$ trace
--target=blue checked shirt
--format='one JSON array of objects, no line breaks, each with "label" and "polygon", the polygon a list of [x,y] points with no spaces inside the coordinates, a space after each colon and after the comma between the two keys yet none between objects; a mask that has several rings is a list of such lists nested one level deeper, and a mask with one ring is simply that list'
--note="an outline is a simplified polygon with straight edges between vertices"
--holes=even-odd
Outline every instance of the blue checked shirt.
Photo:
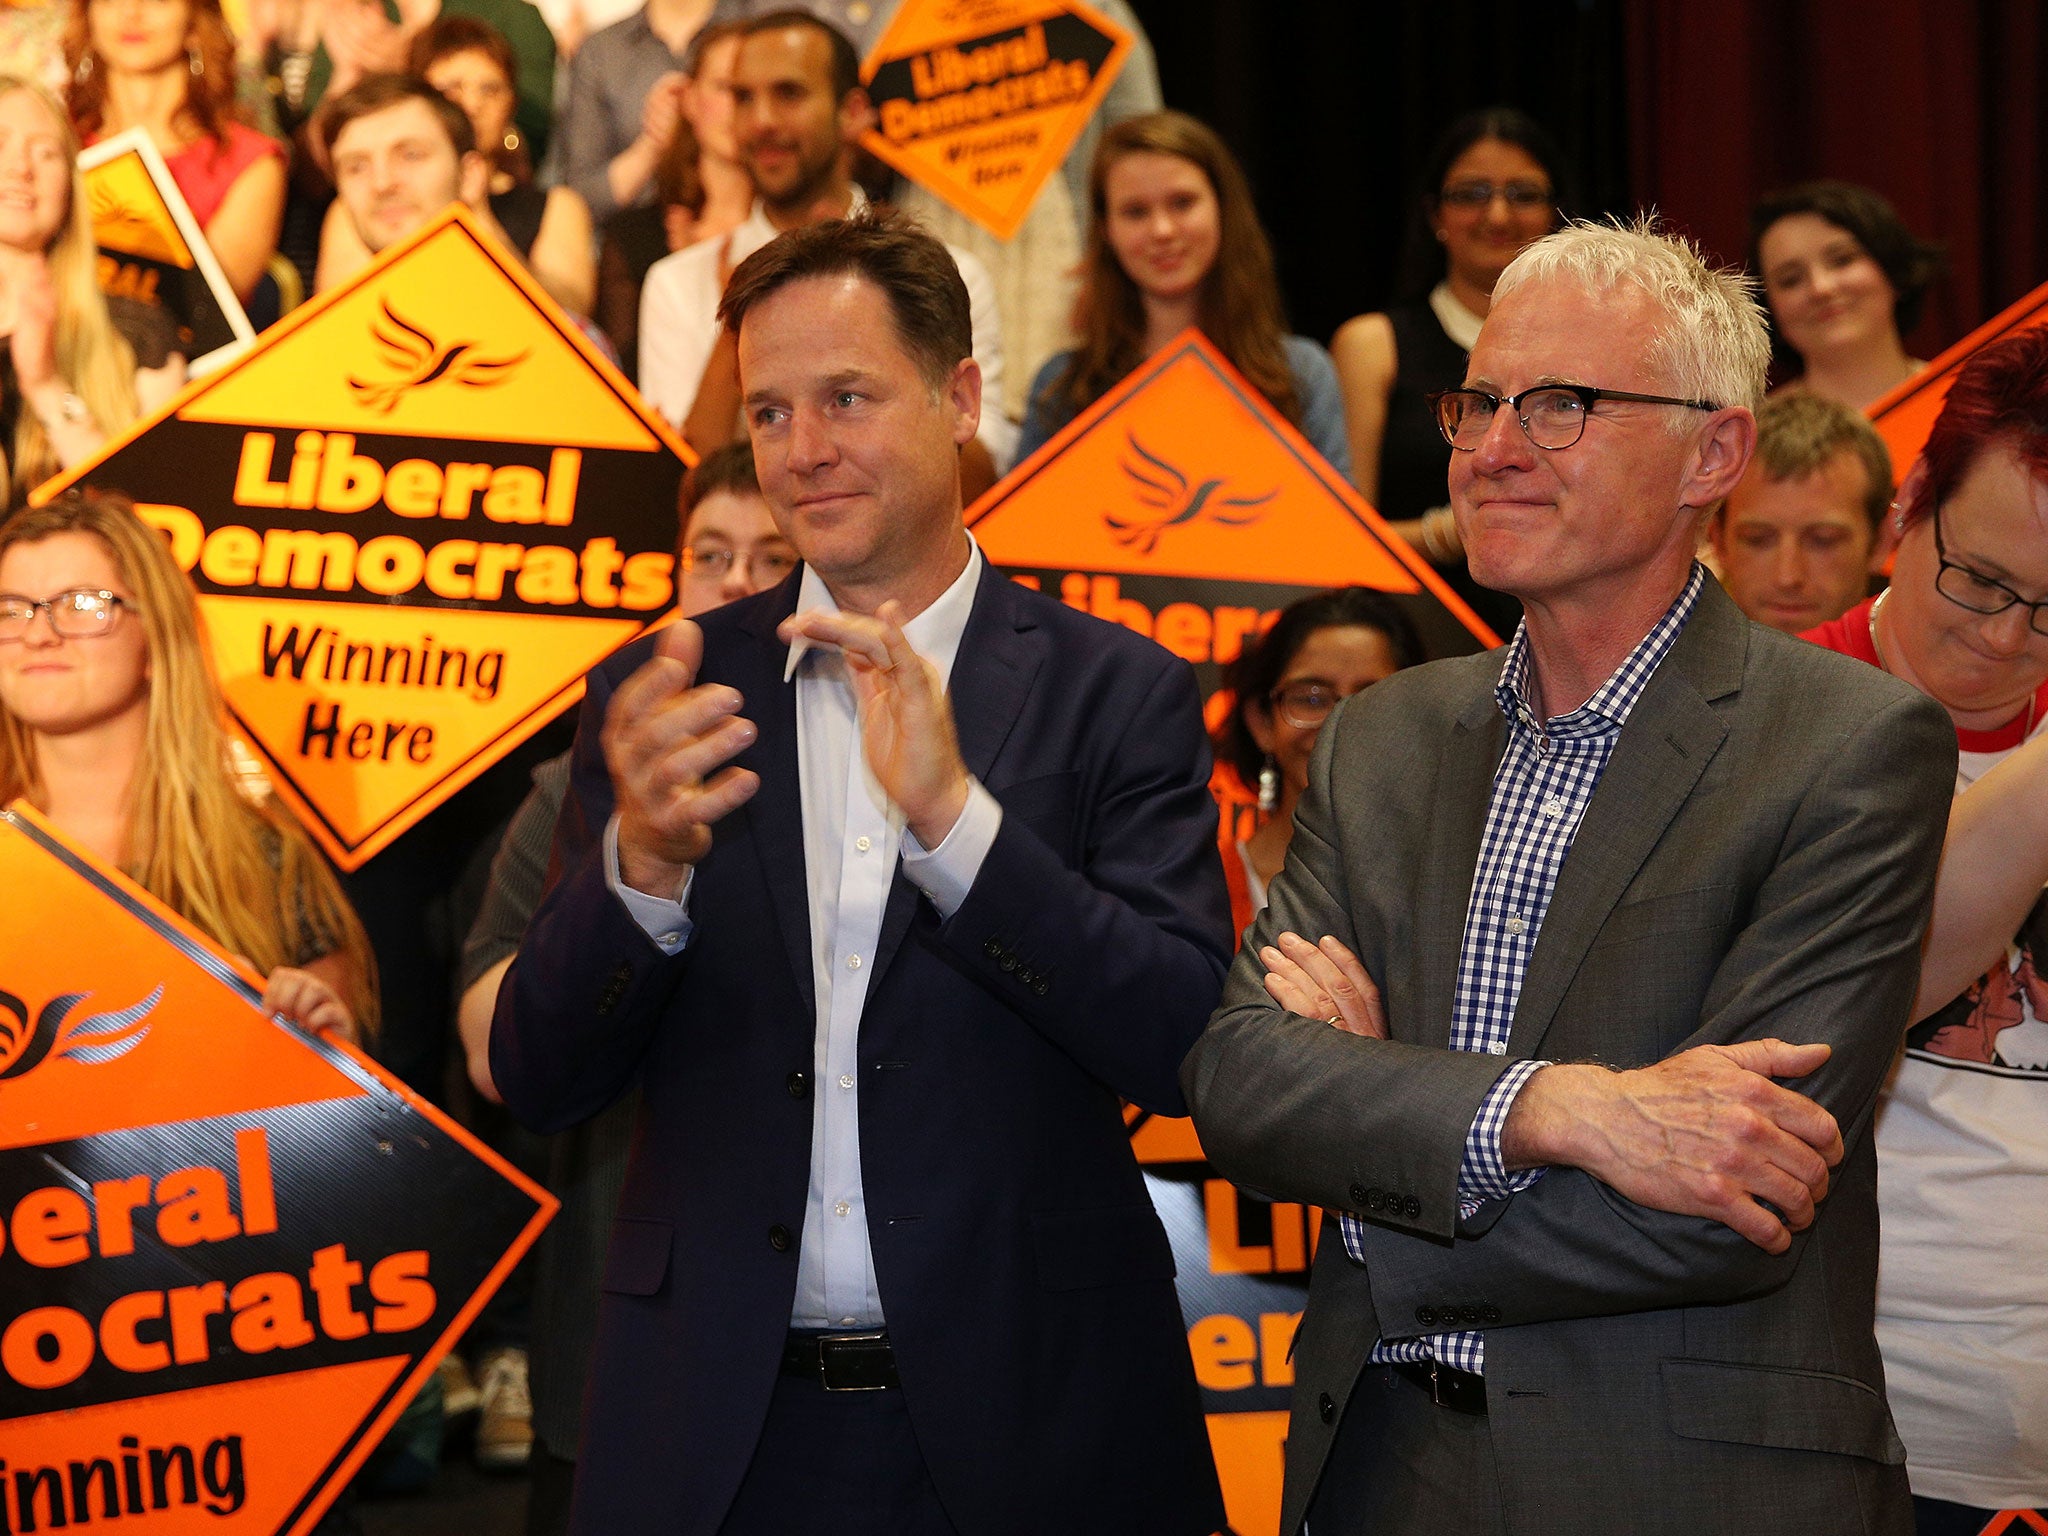
[{"label": "blue checked shirt", "polygon": [[[1525,626],[1517,630],[1495,691],[1508,725],[1508,743],[1494,780],[1459,956],[1450,1044],[1456,1050],[1504,1055],[1519,994],[1557,879],[1587,807],[1633,707],[1693,612],[1706,572],[1695,562],[1688,584],[1668,611],[1600,688],[1579,709],[1544,723],[1528,704],[1529,651]],[[1513,1063],[1484,1098],[1468,1134],[1459,1175],[1461,1215],[1468,1216],[1488,1199],[1504,1197],[1534,1184],[1542,1169],[1509,1174],[1502,1165],[1501,1132],[1514,1097],[1544,1061]],[[1484,1372],[1484,1336],[1478,1331],[1458,1331],[1376,1344],[1370,1358],[1376,1362],[1437,1361],[1462,1370]],[[1364,1222],[1354,1214],[1341,1213],[1340,1231],[1351,1259],[1364,1264]]]}]

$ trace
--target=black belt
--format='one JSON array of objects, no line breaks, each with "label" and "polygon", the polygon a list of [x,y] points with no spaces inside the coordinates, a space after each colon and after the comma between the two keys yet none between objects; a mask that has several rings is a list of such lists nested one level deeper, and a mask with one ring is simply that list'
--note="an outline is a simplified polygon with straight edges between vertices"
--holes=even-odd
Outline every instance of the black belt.
[{"label": "black belt", "polygon": [[1437,1405],[1459,1412],[1483,1417],[1487,1412],[1484,1376],[1430,1360],[1419,1362],[1400,1361],[1392,1363],[1394,1370],[1426,1392]]},{"label": "black belt", "polygon": [[828,1391],[872,1391],[900,1387],[895,1357],[884,1330],[845,1334],[791,1333],[787,1340],[781,1366],[782,1374],[817,1381]]}]

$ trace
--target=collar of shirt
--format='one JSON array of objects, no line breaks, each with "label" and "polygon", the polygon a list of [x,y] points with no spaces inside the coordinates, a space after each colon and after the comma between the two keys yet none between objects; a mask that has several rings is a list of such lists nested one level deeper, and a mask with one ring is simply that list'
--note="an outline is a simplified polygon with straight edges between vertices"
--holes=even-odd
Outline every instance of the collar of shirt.
[{"label": "collar of shirt", "polygon": [[[969,533],[970,556],[961,574],[936,600],[903,627],[906,638],[917,653],[938,668],[942,684],[947,684],[972,607],[984,560],[977,544]],[[824,582],[813,568],[804,566],[795,613],[842,611]],[[794,677],[805,655],[821,648],[801,636],[791,644],[785,668],[785,682]]]},{"label": "collar of shirt", "polygon": [[1527,694],[1530,658],[1526,619],[1518,627],[1507,654],[1495,691],[1498,704],[1510,725],[1542,738],[1586,738],[1619,732],[1640,699],[1649,682],[1693,612],[1707,572],[1696,560],[1686,586],[1663,616],[1592,696],[1576,710],[1545,723],[1536,713]]}]

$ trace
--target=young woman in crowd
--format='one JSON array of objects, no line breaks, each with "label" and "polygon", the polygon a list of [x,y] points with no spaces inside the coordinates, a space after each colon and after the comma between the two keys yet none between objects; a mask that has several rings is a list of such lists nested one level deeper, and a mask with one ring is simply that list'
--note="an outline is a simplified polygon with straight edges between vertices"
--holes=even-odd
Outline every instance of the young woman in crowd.
[{"label": "young woman in crowd", "polygon": [[1187,327],[1196,324],[1241,373],[1343,473],[1351,471],[1336,376],[1328,355],[1314,342],[1287,333],[1269,244],[1239,166],[1214,131],[1185,113],[1162,111],[1124,120],[1103,133],[1090,173],[1091,214],[1077,314],[1078,348],[1049,359],[1033,382],[1017,456],[1022,459]]},{"label": "young woman in crowd", "polygon": [[1983,350],[1960,373],[1894,511],[1899,541],[1891,588],[1807,637],[1890,671],[1948,708],[1961,747],[1956,799],[1938,882],[1912,1028],[1876,1120],[1882,1226],[1877,1325],[1891,1406],[1906,1448],[1921,1536],[1974,1536],[2001,1510],[2048,1505],[2048,1163],[2048,741],[2048,331],[2032,330]]},{"label": "young woman in crowd", "polygon": [[1437,428],[1428,395],[1464,384],[1467,354],[1490,308],[1492,289],[1504,267],[1527,245],[1555,229],[1572,196],[1562,152],[1542,125],[1514,108],[1494,107],[1468,114],[1451,124],[1424,164],[1402,258],[1407,301],[1345,322],[1332,339],[1331,350],[1343,388],[1354,483],[1412,547],[1443,570],[1456,591],[1504,635],[1520,616],[1514,600],[1475,586],[1466,575],[1463,552],[1447,503],[1448,448]]},{"label": "young woman in crowd", "polygon": [[124,497],[75,489],[0,526],[0,805],[24,796],[68,838],[131,876],[146,890],[268,978],[263,1007],[311,1028],[355,1039],[376,1020],[368,942],[330,872],[297,825],[271,802],[252,802],[232,766],[224,705],[207,656],[192,592],[160,535],[139,520]]},{"label": "young woman in crowd", "polygon": [[73,122],[84,143],[140,126],[155,143],[231,285],[245,301],[255,289],[277,247],[286,193],[284,146],[242,121],[236,103],[235,48],[218,0],[72,0],[64,53],[72,82],[69,99]]},{"label": "young woman in crowd", "polygon": [[1414,625],[1392,596],[1355,585],[1303,598],[1284,608],[1264,635],[1240,654],[1227,673],[1235,702],[1218,735],[1217,752],[1248,788],[1256,788],[1261,821],[1251,837],[1239,841],[1226,834],[1223,859],[1236,929],[1240,934],[1264,904],[1267,886],[1282,868],[1292,835],[1295,808],[1306,789],[1309,759],[1324,721],[1340,701],[1423,659],[1422,645]]},{"label": "young woman in crowd", "polygon": [[169,397],[184,379],[184,358],[174,351],[173,326],[163,310],[124,299],[103,298],[96,279],[96,250],[84,184],[76,164],[78,144],[66,115],[41,88],[18,78],[0,76],[0,449],[5,455],[8,505],[19,506],[36,484],[91,455],[108,437]]},{"label": "young woman in crowd", "polygon": [[512,126],[517,65],[507,40],[488,24],[468,15],[444,13],[419,33],[412,46],[408,68],[462,107],[474,127],[478,149],[492,161],[490,205],[494,217],[542,286],[566,308],[581,316],[590,313],[597,285],[590,213],[580,196],[568,187],[541,188],[537,183],[523,142]]},{"label": "young woman in crowd", "polygon": [[1917,324],[1928,287],[1942,269],[1941,249],[1912,235],[1883,196],[1866,188],[1839,181],[1817,181],[1769,194],[1752,209],[1750,267],[1761,278],[1771,315],[1780,362],[1796,369],[1798,375],[1780,388],[1812,391],[1861,411],[1925,365],[1908,355],[1902,338]]}]

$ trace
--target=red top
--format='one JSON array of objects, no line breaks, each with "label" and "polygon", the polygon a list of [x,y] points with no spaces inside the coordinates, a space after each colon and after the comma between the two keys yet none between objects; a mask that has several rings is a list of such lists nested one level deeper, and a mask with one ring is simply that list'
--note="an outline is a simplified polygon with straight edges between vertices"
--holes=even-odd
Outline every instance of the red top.
[{"label": "red top", "polygon": [[231,186],[244,171],[267,155],[285,156],[282,144],[245,124],[228,121],[220,138],[202,137],[184,149],[166,157],[166,164],[201,228],[212,222]]},{"label": "red top", "polygon": [[[1882,667],[1872,635],[1870,618],[1876,599],[1872,598],[1847,611],[1838,619],[1805,632],[1801,638],[1831,650]],[[2033,708],[2016,714],[2012,720],[1992,730],[1957,729],[1959,750],[1968,753],[1992,753],[2010,750],[2025,741],[2030,720],[2048,716],[2048,680],[2044,680],[2035,693]]]}]

